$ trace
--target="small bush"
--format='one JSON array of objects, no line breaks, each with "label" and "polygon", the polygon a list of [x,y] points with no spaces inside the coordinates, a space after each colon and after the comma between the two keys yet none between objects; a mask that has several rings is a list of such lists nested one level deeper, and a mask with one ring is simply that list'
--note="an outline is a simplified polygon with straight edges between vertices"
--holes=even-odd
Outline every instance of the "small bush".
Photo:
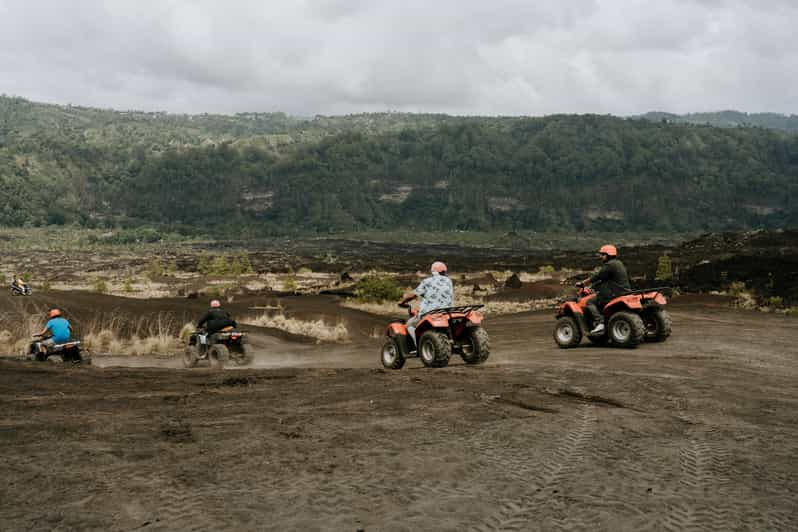
[{"label": "small bush", "polygon": [[777,309],[781,309],[783,306],[783,297],[774,296],[769,298],[769,306]]},{"label": "small bush", "polygon": [[671,281],[673,278],[673,274],[672,261],[669,255],[666,254],[659,257],[657,269],[655,279],[659,281]]},{"label": "small bush", "polygon": [[552,265],[544,265],[539,268],[540,273],[546,274],[550,274],[555,272],[556,271],[554,266]]},{"label": "small bush", "polygon": [[163,265],[159,257],[155,257],[150,263],[147,268],[146,272],[147,276],[150,280],[154,280],[158,278],[163,276],[165,272]]},{"label": "small bush", "polygon": [[210,271],[210,260],[209,255],[203,254],[198,258],[197,267],[197,271],[201,274],[208,275]]},{"label": "small bush", "polygon": [[248,254],[242,251],[238,258],[242,268],[242,273],[249,274],[255,272],[249,258]]},{"label": "small bush", "polygon": [[312,270],[310,268],[306,267],[300,267],[297,273],[301,275],[304,274],[308,274],[312,273]]},{"label": "small bush", "polygon": [[129,277],[124,280],[122,290],[126,293],[131,293],[134,291],[133,284],[133,279]]},{"label": "small bush", "polygon": [[746,290],[746,286],[744,282],[736,281],[730,284],[728,289],[728,293],[733,296],[738,297],[742,295]]},{"label": "small bush", "polygon": [[385,301],[394,301],[400,299],[402,295],[402,291],[394,279],[387,277],[375,275],[371,275],[361,279],[355,286],[355,293],[358,300],[365,303],[377,303]]},{"label": "small bush", "polygon": [[221,276],[226,275],[230,273],[230,268],[226,256],[220,255],[213,259],[210,265],[210,269],[209,273],[212,275]]},{"label": "small bush", "polygon": [[294,292],[297,288],[296,276],[292,273],[286,277],[283,281],[283,291]]},{"label": "small bush", "polygon": [[103,294],[107,293],[109,289],[108,285],[106,281],[102,279],[97,279],[94,284],[94,291],[98,293]]}]

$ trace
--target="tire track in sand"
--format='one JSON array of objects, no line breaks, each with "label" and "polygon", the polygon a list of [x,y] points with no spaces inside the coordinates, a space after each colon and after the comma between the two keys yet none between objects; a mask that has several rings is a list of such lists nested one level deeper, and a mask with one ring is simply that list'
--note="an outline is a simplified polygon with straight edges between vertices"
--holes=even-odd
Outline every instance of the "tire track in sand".
[{"label": "tire track in sand", "polygon": [[[526,493],[502,504],[499,509],[480,523],[470,528],[476,532],[515,531],[529,530],[530,526],[540,505],[546,502],[552,493],[554,487],[561,483],[585,457],[585,449],[593,434],[594,426],[597,419],[592,405],[582,405],[580,417],[575,427],[569,431],[553,450],[548,458],[541,463],[530,460],[512,460],[508,467],[514,467],[518,478],[522,478],[527,486]],[[550,523],[560,530],[571,530],[584,524],[563,520]],[[505,453],[500,452],[493,458],[502,464],[506,458]]]}]

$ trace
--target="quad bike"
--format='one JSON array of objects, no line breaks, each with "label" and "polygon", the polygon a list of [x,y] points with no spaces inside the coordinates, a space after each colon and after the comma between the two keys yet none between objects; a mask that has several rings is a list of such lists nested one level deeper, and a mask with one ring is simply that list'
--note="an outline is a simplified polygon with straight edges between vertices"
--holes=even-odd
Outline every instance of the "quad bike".
[{"label": "quad bike", "polygon": [[208,360],[213,368],[222,369],[227,361],[232,360],[238,367],[250,364],[253,358],[245,346],[246,336],[244,332],[236,330],[231,325],[209,336],[204,330],[193,331],[189,337],[188,344],[184,350],[183,363],[186,368],[191,368],[196,366],[200,360]]},{"label": "quad bike", "polygon": [[60,356],[63,362],[91,364],[91,357],[81,347],[81,341],[72,339],[66,342],[49,346],[45,349],[43,342],[43,337],[40,335],[34,335],[35,341],[30,344],[28,358],[32,360],[43,362],[51,356],[55,355]]},{"label": "quad bike", "polygon": [[599,345],[611,344],[619,347],[634,348],[642,342],[663,342],[671,335],[672,322],[669,314],[663,307],[668,303],[661,291],[667,288],[657,288],[633,291],[610,300],[603,309],[605,324],[605,331],[599,335],[590,336],[589,332],[596,324],[592,323],[590,314],[584,310],[588,302],[598,296],[591,288],[580,287],[577,296],[560,304],[556,315],[557,321],[554,331],[554,339],[560,348],[571,348],[579,345],[584,335],[591,343]]},{"label": "quad bike", "polygon": [[30,286],[26,284],[20,285],[16,283],[11,283],[10,286],[11,296],[28,296],[32,295],[32,290]]},{"label": "quad bike", "polygon": [[[404,319],[396,319],[389,323],[386,332],[386,337],[381,352],[381,360],[384,367],[390,369],[401,369],[408,357],[420,357],[425,367],[446,367],[453,352],[461,356],[466,364],[481,364],[489,358],[489,340],[487,332],[481,326],[483,315],[477,311],[484,305],[468,305],[464,306],[436,309],[422,315],[415,331],[415,336],[419,339],[417,348],[413,339],[408,333]],[[413,316],[417,313],[412,310],[407,303],[399,306],[408,309],[409,316]]]}]

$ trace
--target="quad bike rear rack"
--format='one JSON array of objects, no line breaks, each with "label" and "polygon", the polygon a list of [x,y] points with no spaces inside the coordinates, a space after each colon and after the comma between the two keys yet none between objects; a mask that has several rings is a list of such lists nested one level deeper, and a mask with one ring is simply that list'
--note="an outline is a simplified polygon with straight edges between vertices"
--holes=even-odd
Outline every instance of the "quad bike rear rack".
[{"label": "quad bike rear rack", "polygon": [[477,304],[475,305],[469,305],[452,307],[448,307],[436,309],[431,310],[421,315],[420,317],[437,314],[446,314],[450,316],[453,314],[467,314],[483,307],[483,304]]}]

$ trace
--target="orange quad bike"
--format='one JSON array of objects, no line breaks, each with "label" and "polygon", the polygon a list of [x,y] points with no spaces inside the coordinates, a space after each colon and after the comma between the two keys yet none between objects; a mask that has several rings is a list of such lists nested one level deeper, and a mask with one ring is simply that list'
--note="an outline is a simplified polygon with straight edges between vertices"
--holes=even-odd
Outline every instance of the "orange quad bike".
[{"label": "orange quad bike", "polygon": [[[481,364],[487,360],[490,353],[488,334],[481,325],[483,317],[478,310],[484,305],[469,305],[436,309],[422,315],[416,327],[415,335],[418,339],[418,348],[408,332],[404,318],[389,322],[386,332],[386,338],[381,349],[381,362],[386,369],[402,369],[407,358],[419,356],[426,367],[446,367],[452,354],[459,354],[466,364]],[[414,316],[417,312],[412,310],[407,303],[399,306],[407,309],[410,316]]]},{"label": "orange quad bike", "polygon": [[586,304],[598,295],[591,288],[580,287],[577,296],[564,302],[558,307],[554,338],[560,348],[570,348],[578,346],[585,335],[592,344],[602,345],[611,344],[618,347],[633,348],[645,341],[652,342],[663,342],[670,336],[672,327],[671,317],[663,307],[668,303],[661,291],[668,288],[657,288],[633,291],[610,300],[602,311],[606,327],[602,334],[590,336],[589,332],[596,324],[592,323],[590,313],[585,311]]}]

